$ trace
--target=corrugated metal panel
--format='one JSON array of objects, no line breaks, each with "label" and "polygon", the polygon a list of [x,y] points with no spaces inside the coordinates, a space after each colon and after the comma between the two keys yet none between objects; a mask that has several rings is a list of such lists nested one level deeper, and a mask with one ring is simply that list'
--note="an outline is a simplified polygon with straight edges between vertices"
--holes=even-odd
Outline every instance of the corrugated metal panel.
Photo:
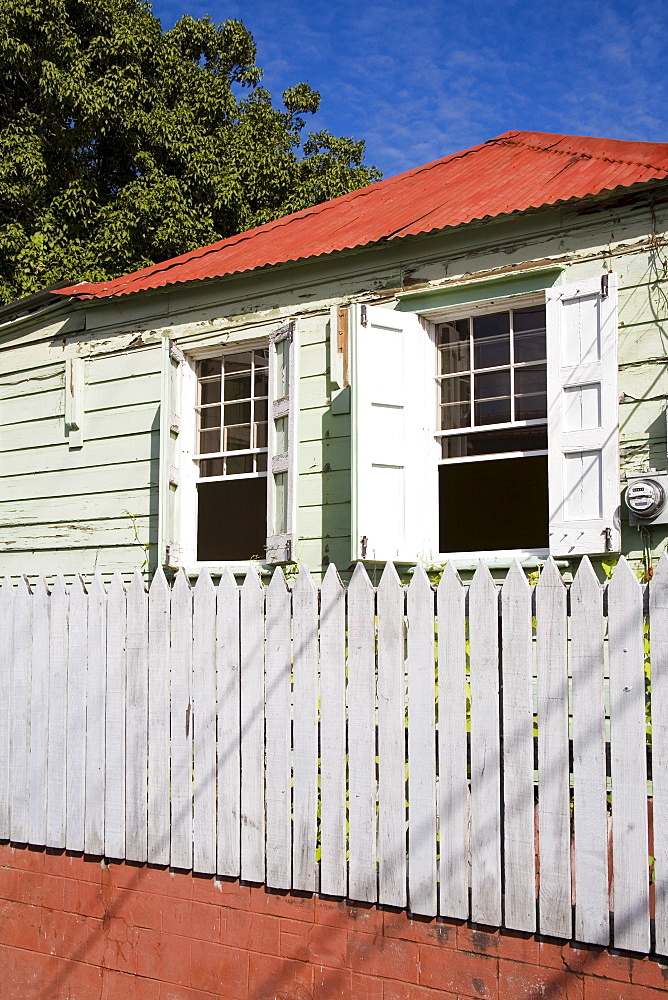
[{"label": "corrugated metal panel", "polygon": [[83,283],[60,290],[56,294],[75,294],[84,298],[107,297],[183,282],[211,278],[445,228],[597,194],[601,192],[668,177],[668,144],[633,142],[530,132],[508,132],[500,137],[352,193],[283,218],[209,246],[108,282]]}]

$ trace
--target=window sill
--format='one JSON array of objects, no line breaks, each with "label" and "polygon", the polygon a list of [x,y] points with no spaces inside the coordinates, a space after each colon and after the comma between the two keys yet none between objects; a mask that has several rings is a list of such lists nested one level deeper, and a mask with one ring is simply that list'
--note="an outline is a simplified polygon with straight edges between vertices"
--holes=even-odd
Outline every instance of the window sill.
[{"label": "window sill", "polygon": [[[434,558],[434,563],[451,563],[457,570],[475,570],[480,562],[484,562],[489,568],[500,569],[508,569],[515,560],[524,568],[537,569],[543,565],[549,556],[549,549],[531,549],[529,550],[494,550],[470,552],[462,552],[440,553]],[[569,560],[558,560],[555,565],[565,567],[570,565]]]},{"label": "window sill", "polygon": [[205,568],[212,577],[221,577],[225,570],[229,570],[235,577],[245,577],[252,565],[260,577],[271,577],[273,570],[268,565],[252,560],[247,561],[205,562],[190,564],[183,567],[188,578],[197,578]]}]

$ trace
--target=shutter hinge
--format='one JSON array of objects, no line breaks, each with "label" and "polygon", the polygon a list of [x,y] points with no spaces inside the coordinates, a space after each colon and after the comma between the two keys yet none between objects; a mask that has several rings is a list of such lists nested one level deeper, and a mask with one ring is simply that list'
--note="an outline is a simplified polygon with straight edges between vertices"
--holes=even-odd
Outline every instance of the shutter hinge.
[{"label": "shutter hinge", "polygon": [[292,562],[292,539],[286,539],[285,548],[285,562]]},{"label": "shutter hinge", "polygon": [[360,321],[362,326],[366,328],[368,320],[367,317],[367,307],[364,303],[360,307]]},{"label": "shutter hinge", "polygon": [[604,299],[608,297],[609,291],[609,282],[608,273],[601,275],[601,297]]},{"label": "shutter hinge", "polygon": [[368,537],[366,535],[362,536],[360,541],[361,547],[361,558],[364,559],[366,558],[368,541]]},{"label": "shutter hinge", "polygon": [[612,529],[609,527],[604,529],[604,543],[606,552],[612,551]]}]

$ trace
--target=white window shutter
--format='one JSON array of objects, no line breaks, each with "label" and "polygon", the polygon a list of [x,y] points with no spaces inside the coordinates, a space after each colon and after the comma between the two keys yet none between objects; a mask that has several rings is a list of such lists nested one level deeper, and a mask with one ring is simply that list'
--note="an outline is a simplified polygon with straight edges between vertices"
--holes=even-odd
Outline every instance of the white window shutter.
[{"label": "white window shutter", "polygon": [[550,551],[553,556],[572,556],[620,551],[621,541],[619,518],[620,486],[619,478],[617,332],[617,280],[614,272],[597,278],[553,288],[546,292],[549,473]]},{"label": "white window shutter", "polygon": [[351,306],[352,464],[352,559],[359,560],[414,562],[431,559],[437,532],[437,465],[434,450],[434,430],[436,403],[435,374],[435,352],[430,332],[417,315],[375,306]]},{"label": "white window shutter", "polygon": [[269,353],[269,395],[267,525],[266,557],[267,563],[281,563],[294,561],[295,524],[297,383],[297,330],[295,321],[291,321],[278,329],[270,336]]},{"label": "white window shutter", "polygon": [[184,359],[182,352],[166,337],[162,341],[160,415],[159,491],[158,526],[158,564],[164,567],[180,565],[179,547],[177,543],[177,525],[179,490],[179,443],[180,423],[179,378],[180,366]]}]

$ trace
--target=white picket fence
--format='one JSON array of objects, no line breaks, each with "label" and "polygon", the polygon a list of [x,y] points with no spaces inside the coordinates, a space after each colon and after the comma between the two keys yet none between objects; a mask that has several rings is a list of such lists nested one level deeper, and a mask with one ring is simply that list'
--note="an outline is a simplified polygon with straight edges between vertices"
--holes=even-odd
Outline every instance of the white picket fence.
[{"label": "white picket fence", "polygon": [[[106,592],[100,578],[70,586],[4,582],[0,590],[0,839],[161,865],[410,909],[415,914],[438,915],[638,951],[668,954],[668,560],[664,555],[646,594],[623,559],[604,589],[585,558],[570,589],[549,561],[534,589],[516,564],[499,590],[482,564],[468,589],[448,566],[435,592],[419,566],[407,589],[388,565],[376,590],[359,564],[346,590],[331,565],[319,592],[303,567],[290,591],[279,568],[266,589],[252,569],[239,589],[228,572],[215,587],[205,571],[193,591],[182,573],[171,588],[158,572],[147,594],[139,572],[126,590],[118,576]],[[650,867],[644,665],[648,615],[651,652],[653,844]],[[654,878],[655,920],[650,919],[650,878]]]}]

